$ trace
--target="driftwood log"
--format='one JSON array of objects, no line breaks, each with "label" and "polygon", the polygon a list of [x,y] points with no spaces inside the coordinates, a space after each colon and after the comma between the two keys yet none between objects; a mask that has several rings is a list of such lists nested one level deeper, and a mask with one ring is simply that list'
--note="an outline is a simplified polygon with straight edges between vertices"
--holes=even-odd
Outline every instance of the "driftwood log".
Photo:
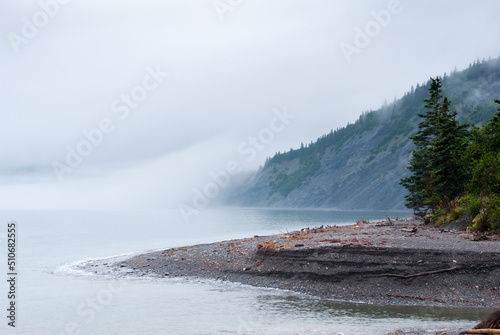
[{"label": "driftwood log", "polygon": [[408,228],[401,228],[400,231],[413,233],[417,233],[418,232],[418,228],[415,226],[416,227]]},{"label": "driftwood log", "polygon": [[500,329],[472,329],[467,331],[467,334],[500,334]]},{"label": "driftwood log", "polygon": [[453,271],[458,269],[461,267],[454,267],[446,269],[432,271],[419,273],[410,275],[390,274],[381,274],[378,276],[387,276],[401,278],[406,279],[415,277],[428,275],[440,273],[444,272]]},{"label": "driftwood log", "polygon": [[473,328],[475,329],[496,329],[500,330],[500,310],[497,310],[489,315],[478,324]]}]

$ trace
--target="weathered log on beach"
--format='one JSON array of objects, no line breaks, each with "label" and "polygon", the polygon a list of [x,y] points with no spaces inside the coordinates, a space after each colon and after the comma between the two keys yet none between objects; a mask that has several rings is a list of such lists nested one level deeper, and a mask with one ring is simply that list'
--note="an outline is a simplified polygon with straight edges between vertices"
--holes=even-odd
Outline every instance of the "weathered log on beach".
[{"label": "weathered log on beach", "polygon": [[467,334],[500,334],[500,329],[471,329],[473,330],[468,330]]},{"label": "weathered log on beach", "polygon": [[[483,330],[486,329],[497,330],[497,332],[495,332],[500,334],[500,310],[498,310],[492,313],[473,328],[476,330],[479,329]],[[478,334],[477,332],[474,334]]]},{"label": "weathered log on beach", "polygon": [[406,279],[416,277],[429,275],[436,274],[444,272],[453,271],[461,268],[459,267],[454,267],[450,268],[439,270],[425,272],[414,274],[409,275],[391,274],[381,274],[378,276],[385,276],[401,278]]},{"label": "weathered log on beach", "polygon": [[413,233],[417,233],[418,232],[418,228],[415,226],[416,227],[408,228],[401,228],[400,231]]}]

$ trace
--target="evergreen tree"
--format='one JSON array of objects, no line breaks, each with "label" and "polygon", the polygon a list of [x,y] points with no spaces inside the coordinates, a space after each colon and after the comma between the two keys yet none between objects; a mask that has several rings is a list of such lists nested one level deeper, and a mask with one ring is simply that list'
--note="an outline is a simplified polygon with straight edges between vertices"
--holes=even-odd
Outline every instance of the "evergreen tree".
[{"label": "evergreen tree", "polygon": [[410,177],[402,178],[400,184],[408,190],[408,194],[405,196],[406,206],[414,211],[415,215],[423,217],[426,216],[430,208],[426,201],[424,194],[424,190],[430,179],[430,175],[427,171],[428,152],[425,150],[414,150],[408,168],[411,173]]},{"label": "evergreen tree", "polygon": [[436,125],[436,134],[429,149],[429,163],[427,167],[430,172],[430,183],[428,187],[432,193],[429,197],[430,205],[435,208],[441,204],[445,205],[450,200],[458,196],[463,192],[465,184],[467,181],[467,169],[464,163],[463,155],[468,142],[469,134],[467,130],[468,125],[461,125],[457,120],[457,114],[456,110],[450,111],[450,103],[445,96],[440,106]]},{"label": "evergreen tree", "polygon": [[409,177],[401,179],[400,184],[406,188],[409,193],[406,197],[406,206],[413,209],[416,215],[425,216],[429,211],[433,212],[440,206],[446,205],[447,202],[461,193],[467,177],[466,170],[462,158],[468,135],[465,125],[460,125],[456,118],[458,113],[454,110],[450,111],[450,101],[442,95],[442,81],[438,78],[431,78],[429,91],[430,97],[425,100],[427,112],[418,116],[424,119],[419,123],[419,131],[411,138],[416,146],[408,168],[411,173]]},{"label": "evergreen tree", "polygon": [[425,108],[428,109],[426,114],[418,114],[419,117],[423,118],[419,125],[419,131],[411,138],[417,148],[413,151],[408,169],[412,174],[408,177],[401,179],[400,184],[407,189],[409,193],[405,197],[407,207],[413,209],[414,213],[419,216],[425,216],[428,212],[430,208],[427,197],[424,193],[430,183],[430,173],[428,166],[430,159],[430,153],[429,149],[431,145],[432,140],[435,136],[435,127],[431,126],[435,124],[440,104],[439,102],[442,97],[442,86],[439,78],[434,79],[432,77],[429,89],[430,97],[424,101],[426,102]]}]

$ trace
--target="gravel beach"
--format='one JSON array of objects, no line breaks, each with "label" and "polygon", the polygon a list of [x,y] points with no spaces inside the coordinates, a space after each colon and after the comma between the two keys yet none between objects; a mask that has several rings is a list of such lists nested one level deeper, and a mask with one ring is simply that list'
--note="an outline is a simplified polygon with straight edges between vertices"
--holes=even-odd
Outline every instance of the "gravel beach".
[{"label": "gravel beach", "polygon": [[301,231],[269,236],[263,236],[169,249],[140,255],[114,264],[106,264],[105,271],[109,273],[125,273],[129,276],[184,276],[215,279],[241,283],[261,287],[285,289],[330,299],[378,304],[473,307],[499,308],[500,304],[500,242],[497,236],[478,241],[471,241],[462,231],[446,230],[424,225],[418,219],[405,219],[372,223],[364,222],[349,226],[306,228]]},{"label": "gravel beach", "polygon": [[[359,222],[355,225],[307,228],[290,233],[231,240],[162,250],[111,260],[97,260],[81,264],[80,269],[98,274],[131,277],[190,277],[235,282],[254,286],[289,290],[328,299],[384,305],[403,305],[465,307],[479,307],[493,310],[500,308],[500,237],[496,236],[474,236],[458,230],[449,230],[425,225],[419,219],[406,219],[375,222]],[[439,334],[444,335],[460,334],[466,328],[453,330],[395,331],[391,335]]]}]

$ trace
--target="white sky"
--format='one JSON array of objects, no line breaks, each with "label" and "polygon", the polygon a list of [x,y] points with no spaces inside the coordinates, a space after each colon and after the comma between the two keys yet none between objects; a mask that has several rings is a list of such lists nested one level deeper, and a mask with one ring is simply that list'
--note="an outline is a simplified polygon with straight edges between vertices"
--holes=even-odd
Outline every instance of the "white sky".
[{"label": "white sky", "polygon": [[[364,110],[375,109],[408,91],[413,84],[425,82],[429,77],[467,67],[473,60],[500,56],[500,1],[429,1],[231,0],[175,1],[73,0],[61,5],[55,0],[31,1],[5,0],[0,3],[1,62],[0,69],[0,209],[55,208],[161,208],[189,204],[196,188],[202,191],[211,180],[209,173],[223,170],[228,162],[236,161],[246,170],[255,169],[276,152],[295,148],[356,119]],[[102,137],[96,137],[89,150],[83,131],[98,128],[102,122],[111,122]],[[68,147],[76,151],[79,144],[90,153],[72,168],[67,163]],[[252,156],[248,137],[260,135],[266,140],[258,140],[259,151]],[[342,44],[355,46],[356,36],[359,49],[347,59],[341,49]],[[294,117],[282,125],[274,113],[285,110]],[[53,162],[68,166],[59,180],[53,168]],[[147,74],[155,69],[170,74],[156,81]],[[130,102],[135,108],[128,108],[121,98],[132,94],[141,101]],[[367,44],[356,34],[367,29],[371,36]],[[379,24],[373,13],[379,13]]]}]

